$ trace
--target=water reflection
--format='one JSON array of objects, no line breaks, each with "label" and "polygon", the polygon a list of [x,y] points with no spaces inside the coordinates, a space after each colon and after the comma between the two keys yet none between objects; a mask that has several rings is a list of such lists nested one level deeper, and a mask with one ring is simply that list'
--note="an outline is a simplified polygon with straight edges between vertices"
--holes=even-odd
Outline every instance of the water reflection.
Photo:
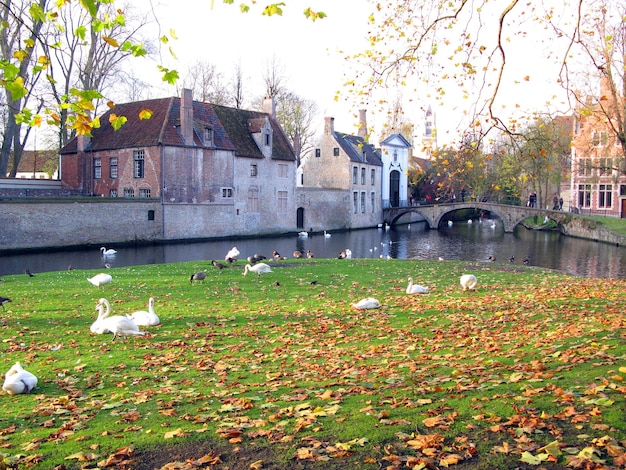
[{"label": "water reflection", "polygon": [[291,258],[294,250],[312,251],[315,257],[337,257],[341,251],[350,248],[354,257],[414,259],[424,260],[441,258],[454,260],[485,261],[491,256],[496,257],[496,263],[509,263],[509,258],[513,257],[518,265],[527,257],[532,265],[555,269],[575,275],[608,278],[626,278],[626,249],[610,245],[562,236],[558,233],[529,231],[520,226],[513,234],[505,233],[500,224],[493,228],[487,223],[475,223],[455,222],[453,226],[430,231],[424,222],[395,227],[389,230],[374,229],[335,233],[328,239],[321,234],[302,238],[295,235],[279,237],[237,240],[224,240],[205,242],[134,247],[119,247],[116,257],[102,258],[98,246],[86,249],[6,256],[0,257],[0,275],[24,273],[27,268],[34,272],[66,270],[70,265],[75,269],[103,269],[105,262],[114,267],[196,261],[198,268],[205,267],[210,259],[221,260],[234,244],[240,249],[242,259],[255,254],[270,256],[275,249],[282,255]]}]

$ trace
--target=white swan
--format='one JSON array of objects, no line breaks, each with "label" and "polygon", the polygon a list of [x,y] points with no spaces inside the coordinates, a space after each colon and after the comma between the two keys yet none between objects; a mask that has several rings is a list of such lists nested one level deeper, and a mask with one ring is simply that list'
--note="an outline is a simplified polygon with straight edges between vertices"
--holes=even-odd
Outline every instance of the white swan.
[{"label": "white swan", "polygon": [[330,238],[331,236],[332,235],[326,232],[328,231],[324,231],[324,237],[326,238]]},{"label": "white swan", "polygon": [[28,393],[32,391],[37,385],[38,380],[35,375],[23,369],[20,363],[16,362],[5,375],[5,380],[2,389],[10,395]]},{"label": "white swan", "polygon": [[350,249],[346,248],[345,250],[346,256],[347,259],[351,259],[352,257],[352,251]]},{"label": "white swan", "polygon": [[381,304],[380,303],[377,299],[373,298],[365,298],[356,303],[352,304],[352,306],[356,309],[362,310],[369,309],[376,309],[380,308]]},{"label": "white swan", "polygon": [[407,294],[424,294],[428,292],[428,287],[423,286],[418,284],[413,284],[413,280],[412,277],[408,277],[408,285],[406,291]]},{"label": "white swan", "polygon": [[132,313],[127,315],[137,326],[155,326],[160,324],[159,318],[155,312],[154,307],[154,298],[150,296],[148,304],[148,311],[136,311]]},{"label": "white swan", "polygon": [[254,265],[247,264],[244,268],[244,274],[243,272],[244,277],[249,271],[256,273],[259,278],[261,274],[264,274],[272,272],[271,267],[268,265],[264,263],[258,263]]},{"label": "white swan", "polygon": [[[100,299],[96,307],[99,312],[99,318],[91,327],[93,332],[97,334],[101,334],[109,332],[113,333],[113,342],[120,335],[145,335],[145,332],[139,330],[139,328],[131,319],[126,316],[114,316],[108,317],[108,302],[104,299]],[[102,310],[101,303],[106,303],[107,307],[107,314],[102,315]]]},{"label": "white swan", "polygon": [[472,224],[473,223],[472,219],[468,219],[467,222],[467,224]]},{"label": "white swan", "polygon": [[236,261],[238,256],[240,255],[240,253],[236,246],[233,246],[226,254],[224,259],[229,262]]},{"label": "white swan", "polygon": [[463,290],[463,291],[470,290],[474,290],[477,284],[477,277],[471,274],[465,274],[460,277],[460,284]]},{"label": "white swan", "polygon": [[447,222],[448,226],[448,227],[452,227],[453,226],[453,222],[450,220]]},{"label": "white swan", "polygon": [[101,298],[97,303],[95,309],[97,313],[97,317],[93,324],[90,327],[90,332],[97,334],[101,334],[109,331],[103,331],[101,327],[100,321],[109,315],[110,311],[110,305],[107,299]]},{"label": "white swan", "polygon": [[102,254],[102,256],[106,257],[109,256],[113,256],[117,254],[117,251],[113,249],[106,249],[105,247],[101,247],[100,250]]},{"label": "white swan", "polygon": [[97,287],[107,284],[112,282],[112,276],[108,274],[103,273],[99,273],[91,278],[87,278],[88,281],[93,285]]},{"label": "white swan", "polygon": [[307,238],[308,236],[308,232],[304,231],[302,231],[298,233],[298,236],[303,238]]}]

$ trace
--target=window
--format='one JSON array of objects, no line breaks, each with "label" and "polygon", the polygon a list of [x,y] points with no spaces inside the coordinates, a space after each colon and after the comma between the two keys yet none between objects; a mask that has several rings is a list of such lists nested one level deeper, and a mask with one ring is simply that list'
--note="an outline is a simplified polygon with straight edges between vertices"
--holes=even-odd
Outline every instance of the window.
[{"label": "window", "polygon": [[612,172],[612,158],[601,158],[599,161],[599,175],[610,175]]},{"label": "window", "polygon": [[608,143],[608,133],[606,132],[594,132],[593,134],[592,141],[592,145],[595,147],[602,146],[606,146]]},{"label": "window", "polygon": [[315,157],[321,157],[321,149],[317,148],[315,150]]},{"label": "window", "polygon": [[578,172],[579,176],[590,176],[592,173],[592,167],[593,167],[591,159],[587,158],[581,158],[579,159],[578,168]]},{"label": "window", "polygon": [[134,162],[134,178],[144,178],[144,150],[136,150],[133,152]]},{"label": "window", "polygon": [[139,189],[139,197],[142,198],[150,198],[151,191],[149,188]]},{"label": "window", "polygon": [[579,184],[578,187],[578,206],[582,208],[591,206],[591,184]]},{"label": "window", "polygon": [[94,158],[94,179],[98,179],[102,178],[102,162],[100,158]]},{"label": "window", "polygon": [[366,177],[366,170],[367,169],[363,168],[361,170],[361,184],[364,185],[365,185]]},{"label": "window", "polygon": [[288,206],[288,192],[286,191],[278,191],[278,212],[287,212]]},{"label": "window", "polygon": [[621,184],[619,189],[620,191],[620,196],[626,196],[626,185]]},{"label": "window", "polygon": [[233,189],[231,188],[222,188],[222,198],[232,198],[233,196]]},{"label": "window", "polygon": [[264,133],[264,144],[266,147],[270,147],[271,145],[271,134],[269,130],[266,130]]},{"label": "window", "polygon": [[304,175],[302,172],[300,175],[300,184],[303,185],[304,183]]},{"label": "window", "polygon": [[340,148],[337,147],[333,148],[333,156],[339,156],[339,149]]},{"label": "window", "polygon": [[352,182],[353,184],[357,184],[358,178],[358,169],[355,165],[355,167],[353,167],[353,175]]},{"label": "window", "polygon": [[372,169],[371,172],[371,185],[375,185],[375,169]]},{"label": "window", "polygon": [[254,188],[248,190],[248,197],[247,208],[249,212],[251,212],[255,213],[259,211],[258,200],[258,189]]},{"label": "window", "polygon": [[599,192],[598,207],[603,208],[608,208],[612,207],[612,185],[608,185],[600,184],[599,187]]},{"label": "window", "polygon": [[112,157],[109,162],[110,172],[110,178],[114,179],[118,178],[118,160],[116,157]]},{"label": "window", "polygon": [[148,220],[150,221],[154,221],[155,219],[155,211],[153,210],[148,210]]},{"label": "window", "polygon": [[288,165],[286,164],[279,164],[278,167],[278,174],[279,178],[287,178],[288,176]]},{"label": "window", "polygon": [[111,189],[110,192],[110,197],[114,198],[118,197],[118,193],[116,189]]},{"label": "window", "polygon": [[213,140],[214,136],[213,129],[212,127],[205,127],[204,130],[204,138],[205,146],[212,146],[213,144]]},{"label": "window", "polygon": [[371,210],[373,214],[375,211],[375,192],[372,192],[371,195]]},{"label": "window", "polygon": [[365,192],[361,192],[361,213],[365,213],[366,209],[366,194]]},{"label": "window", "polygon": [[353,195],[353,213],[356,214],[358,213],[358,192],[354,192]]},{"label": "window", "polygon": [[397,150],[394,150],[393,157],[394,162],[397,162],[398,158]]},{"label": "window", "polygon": [[250,167],[250,176],[252,177],[256,177],[258,173],[257,170],[257,165],[255,164],[251,164]]},{"label": "window", "polygon": [[134,188],[124,188],[124,197],[127,198],[134,198]]}]

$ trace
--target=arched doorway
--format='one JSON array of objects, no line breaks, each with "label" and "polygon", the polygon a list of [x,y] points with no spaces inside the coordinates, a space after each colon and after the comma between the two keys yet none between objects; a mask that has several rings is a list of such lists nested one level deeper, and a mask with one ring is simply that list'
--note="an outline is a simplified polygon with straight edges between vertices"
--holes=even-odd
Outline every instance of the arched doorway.
[{"label": "arched doorway", "polygon": [[392,170],[390,174],[389,199],[391,207],[399,207],[400,203],[400,172],[396,170]]},{"label": "arched doorway", "polygon": [[300,229],[304,228],[304,208],[300,207],[297,210],[297,228]]}]

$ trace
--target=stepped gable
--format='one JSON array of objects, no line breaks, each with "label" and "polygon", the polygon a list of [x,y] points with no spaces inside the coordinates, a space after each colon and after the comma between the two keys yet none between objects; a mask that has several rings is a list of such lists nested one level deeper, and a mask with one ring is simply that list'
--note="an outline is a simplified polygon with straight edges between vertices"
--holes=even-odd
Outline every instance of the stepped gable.
[{"label": "stepped gable", "polygon": [[382,166],[382,159],[378,151],[373,146],[366,142],[364,138],[360,136],[354,136],[339,132],[335,132],[336,139],[342,149],[349,157],[351,161],[355,162],[366,163],[374,165]]}]

